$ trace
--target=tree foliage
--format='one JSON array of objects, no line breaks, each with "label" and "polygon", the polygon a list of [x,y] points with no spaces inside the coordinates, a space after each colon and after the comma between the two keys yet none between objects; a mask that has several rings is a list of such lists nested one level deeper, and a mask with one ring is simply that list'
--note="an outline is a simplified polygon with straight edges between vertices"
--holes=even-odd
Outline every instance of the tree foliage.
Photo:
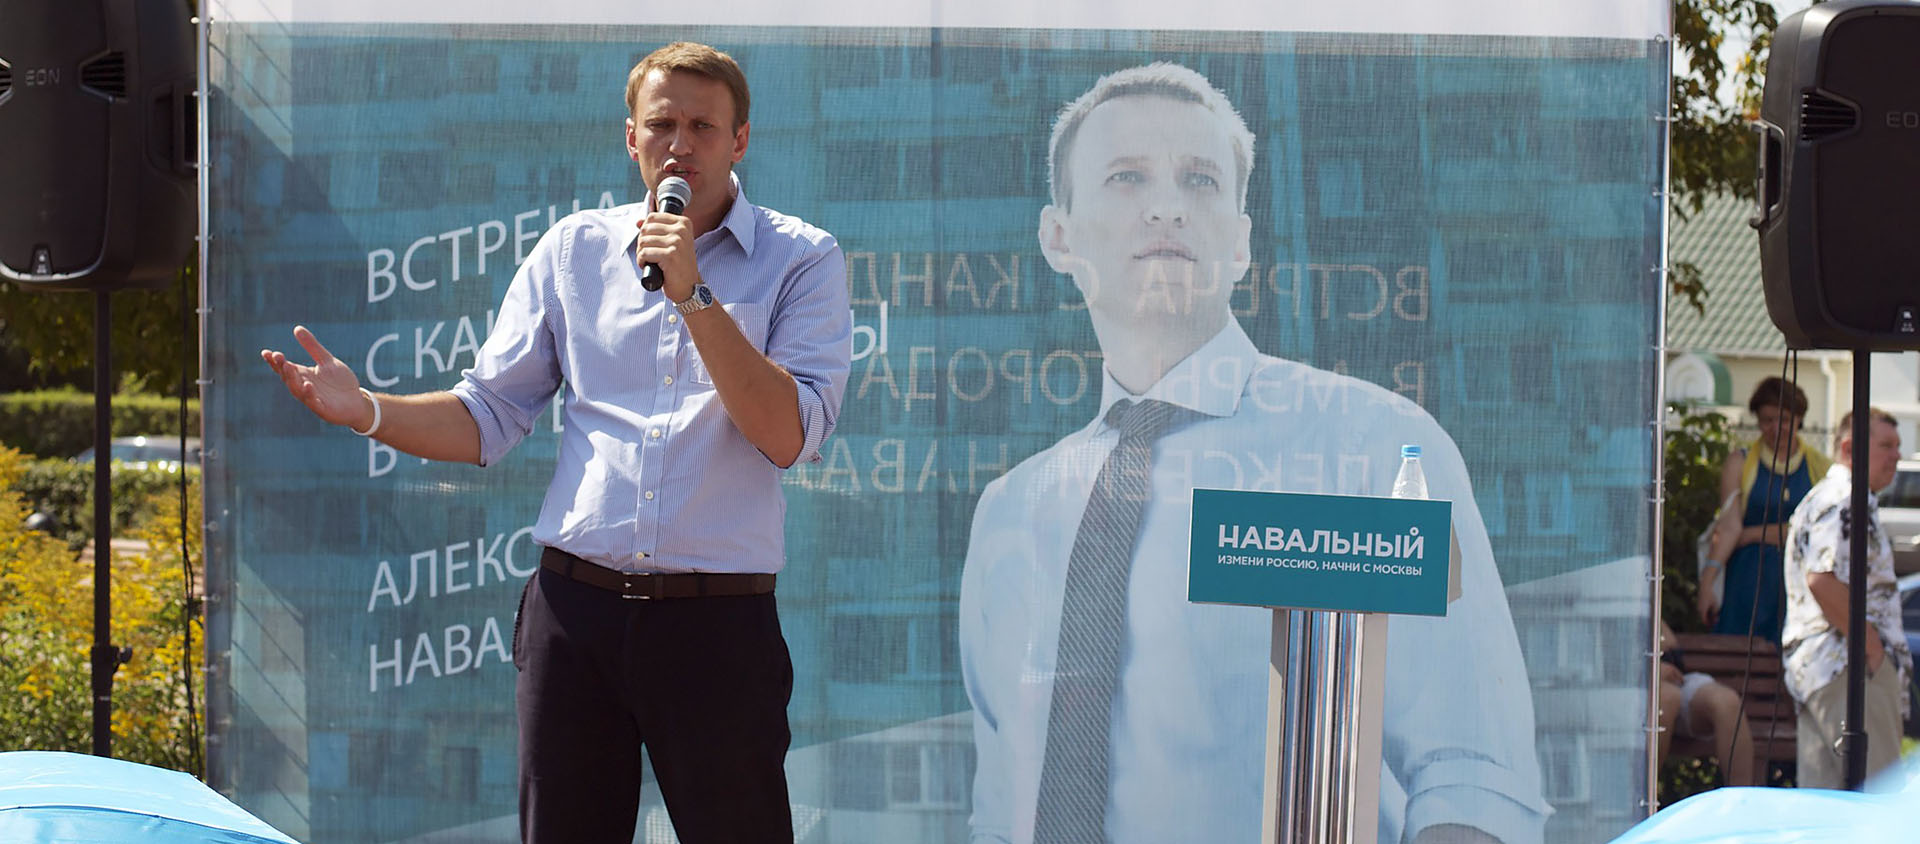
[{"label": "tree foliage", "polygon": [[[0,374],[0,391],[69,386],[91,390],[94,355],[95,294],[80,292],[46,292],[28,289],[11,282],[0,282]],[[162,288],[118,291],[110,295],[112,366],[118,391],[180,395],[183,371],[189,391],[198,375],[198,272],[192,257],[170,284]]]},{"label": "tree foliage", "polygon": [[[1749,199],[1753,197],[1758,139],[1750,125],[1759,115],[1766,60],[1777,18],[1769,0],[1676,0],[1673,6],[1674,58],[1669,119],[1671,212],[1682,219],[1701,210],[1708,195],[1723,193]],[[1704,311],[1704,287],[1698,268],[1682,261],[1668,268],[1674,295],[1683,296],[1697,310]],[[1747,47],[1730,68],[1720,51],[1730,40],[1747,42]]]}]

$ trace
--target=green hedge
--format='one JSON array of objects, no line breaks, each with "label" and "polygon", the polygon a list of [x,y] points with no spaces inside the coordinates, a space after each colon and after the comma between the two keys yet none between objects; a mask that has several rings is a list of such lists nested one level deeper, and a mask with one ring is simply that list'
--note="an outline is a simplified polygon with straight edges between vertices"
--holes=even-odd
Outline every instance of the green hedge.
[{"label": "green hedge", "polygon": [[[50,516],[55,522],[48,532],[76,550],[93,537],[93,466],[64,459],[25,460],[24,470],[13,486],[27,508]],[[126,536],[145,526],[155,513],[155,508],[171,507],[177,520],[180,472],[156,468],[134,469],[121,465],[112,474],[112,523],[114,536]],[[197,475],[199,470],[188,468],[189,475]]]},{"label": "green hedge", "polygon": [[[19,393],[0,395],[0,444],[34,456],[49,458],[68,458],[93,445],[93,394],[72,390]],[[112,401],[112,427],[114,436],[165,434],[177,436],[180,432],[178,399],[147,395],[115,395]],[[187,429],[190,436],[198,436],[200,429],[199,402],[191,399],[188,404]]]}]

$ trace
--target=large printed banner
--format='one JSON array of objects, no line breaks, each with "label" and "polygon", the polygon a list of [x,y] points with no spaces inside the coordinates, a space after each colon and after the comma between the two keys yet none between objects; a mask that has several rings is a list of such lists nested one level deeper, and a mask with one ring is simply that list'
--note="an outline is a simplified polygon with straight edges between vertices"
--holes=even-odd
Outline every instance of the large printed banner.
[{"label": "large printed banner", "polygon": [[[1126,586],[1104,738],[1106,836],[1138,842],[1257,840],[1260,824],[1269,612],[1185,601],[1191,488],[1386,495],[1404,443],[1422,445],[1432,497],[1451,500],[1462,590],[1444,618],[1396,617],[1390,632],[1380,840],[1449,840],[1464,827],[1505,843],[1608,841],[1646,813],[1647,650],[1667,65],[1664,5],[1373,2],[1342,11],[1208,9],[1209,4],[1074,5],[937,4],[938,14],[855,2],[736,18],[766,25],[635,18],[610,4],[438,3],[213,3],[207,436],[213,784],[294,837],[315,842],[516,841],[513,622],[564,420],[557,403],[506,459],[488,468],[427,463],[315,421],[257,359],[306,324],[374,390],[405,393],[448,388],[473,361],[516,270],[545,229],[569,213],[641,201],[646,189],[622,146],[626,71],[652,48],[682,38],[716,44],[742,62],[752,88],[751,144],[737,171],[744,197],[826,228],[844,249],[855,336],[844,407],[821,460],[785,472],[787,556],[778,602],[796,667],[788,773],[802,842],[1022,842],[1032,838],[1049,756],[1081,734],[1049,729],[1056,689],[1078,657],[1064,641],[1095,601],[1066,577],[1084,532],[1125,530]],[[1133,515],[1115,528],[1096,482],[1136,395],[1172,404]],[[636,841],[673,840],[651,774]]]}]

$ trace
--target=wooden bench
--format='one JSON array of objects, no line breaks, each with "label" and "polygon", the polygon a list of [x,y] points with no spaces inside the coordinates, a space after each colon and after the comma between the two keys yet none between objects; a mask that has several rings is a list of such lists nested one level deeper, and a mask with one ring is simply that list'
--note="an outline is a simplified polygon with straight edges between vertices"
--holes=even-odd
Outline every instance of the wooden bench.
[{"label": "wooden bench", "polygon": [[[1689,633],[1677,635],[1686,671],[1706,673],[1721,684],[1746,697],[1745,717],[1753,733],[1752,745],[1756,762],[1762,772],[1778,763],[1792,763],[1796,757],[1796,733],[1797,719],[1793,697],[1785,687],[1780,652],[1773,642],[1753,638],[1749,660],[1749,638],[1744,635]],[[1715,756],[1713,741],[1674,736],[1669,754],[1706,758]]]}]

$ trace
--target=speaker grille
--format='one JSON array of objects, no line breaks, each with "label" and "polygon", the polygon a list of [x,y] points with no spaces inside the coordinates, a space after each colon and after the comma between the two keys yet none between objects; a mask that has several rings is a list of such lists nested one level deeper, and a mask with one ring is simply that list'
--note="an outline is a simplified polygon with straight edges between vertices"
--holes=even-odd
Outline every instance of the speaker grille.
[{"label": "speaker grille", "polygon": [[1800,112],[1800,139],[1808,141],[1815,141],[1854,129],[1858,122],[1858,112],[1854,105],[1816,91],[1807,91],[1802,98]]},{"label": "speaker grille", "polygon": [[115,51],[104,54],[84,64],[80,70],[81,82],[84,87],[96,93],[112,98],[125,98],[127,89],[127,74],[125,57],[123,53]]}]

